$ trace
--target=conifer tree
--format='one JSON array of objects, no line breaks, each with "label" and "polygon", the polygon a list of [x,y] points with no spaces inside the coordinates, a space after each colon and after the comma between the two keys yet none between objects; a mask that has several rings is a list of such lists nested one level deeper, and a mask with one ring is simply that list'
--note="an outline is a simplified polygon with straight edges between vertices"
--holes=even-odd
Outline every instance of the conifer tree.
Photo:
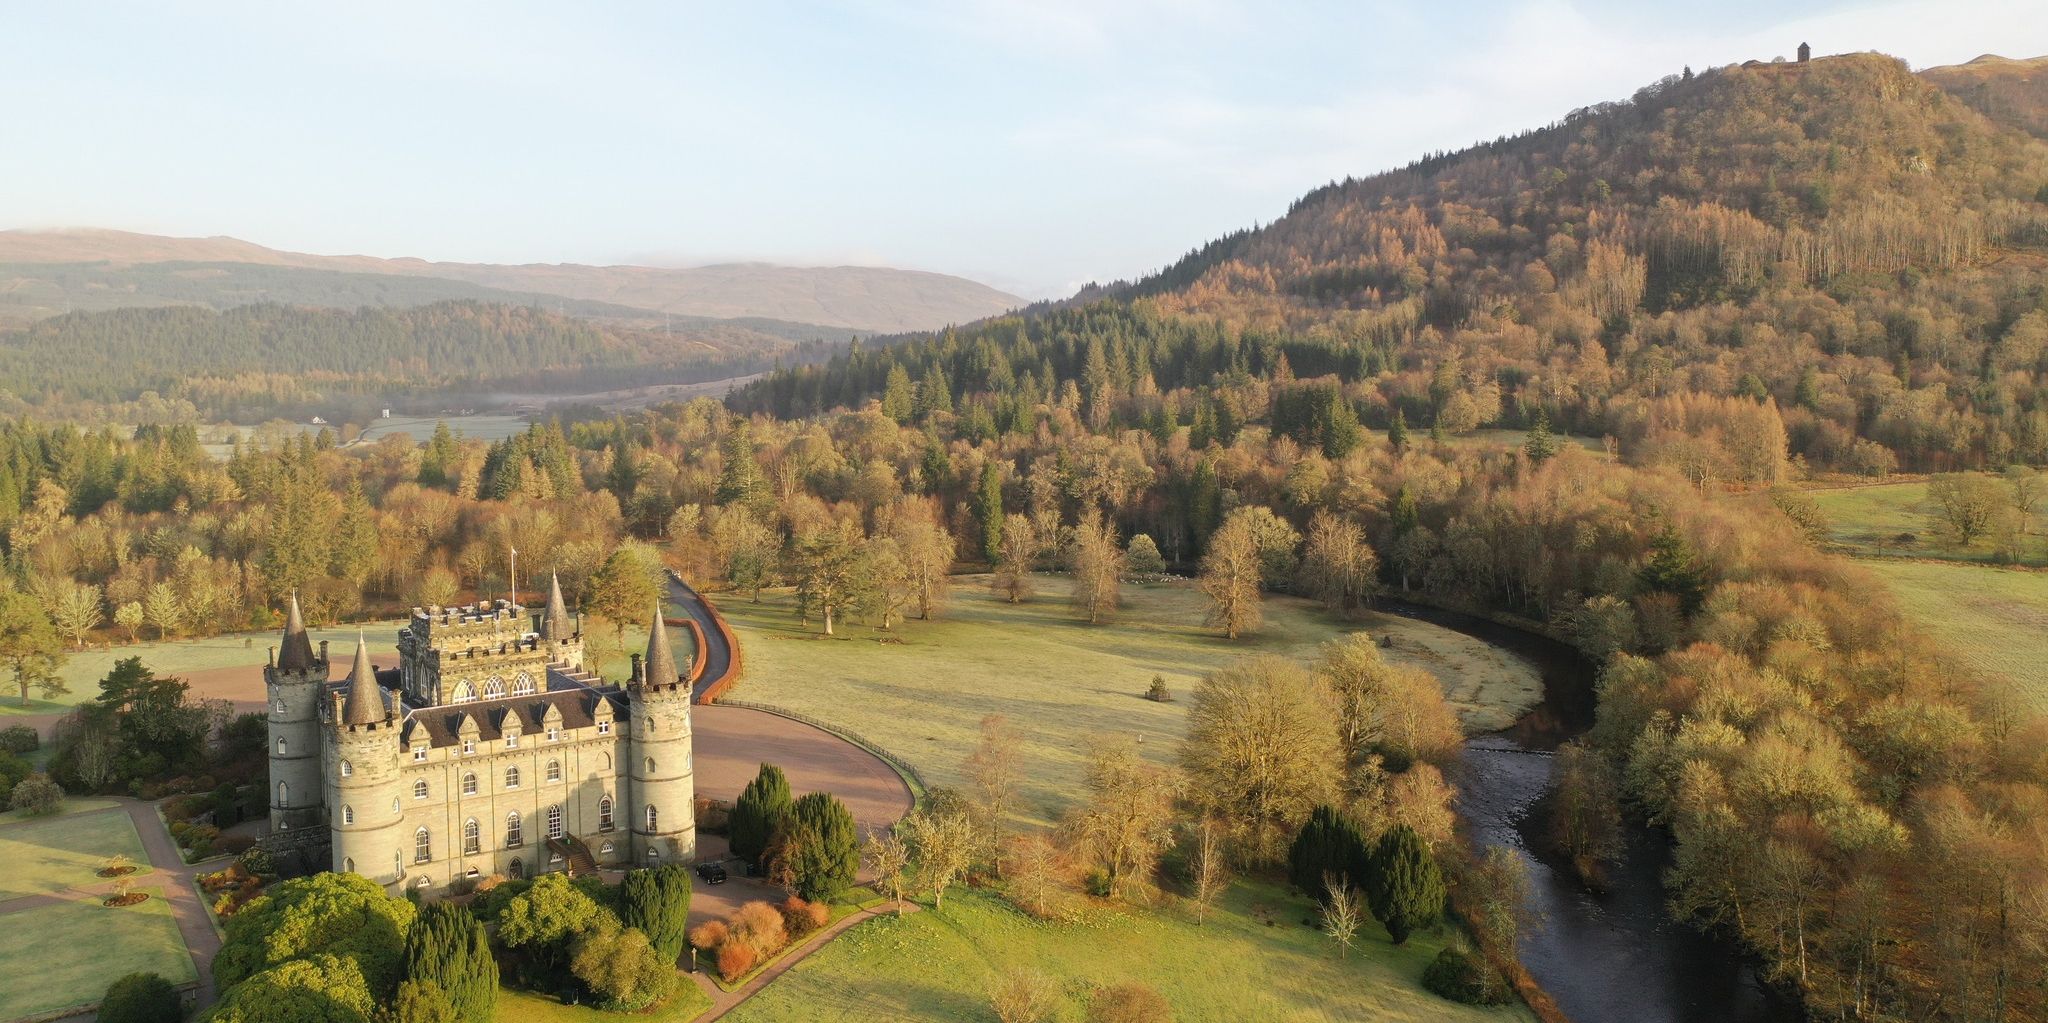
[{"label": "conifer tree", "polygon": [[1325,896],[1326,879],[1334,875],[1356,887],[1363,887],[1371,873],[1372,849],[1356,823],[1330,805],[1317,806],[1294,840],[1288,854],[1289,879],[1299,889],[1320,901]]},{"label": "conifer tree", "polygon": [[915,398],[914,386],[907,372],[900,363],[892,363],[888,372],[881,402],[882,413],[899,424],[910,422],[914,412]]},{"label": "conifer tree", "polygon": [[1551,431],[1547,410],[1539,405],[1537,409],[1523,449],[1528,458],[1533,462],[1539,464],[1554,456],[1558,449],[1558,443]]},{"label": "conifer tree", "polygon": [[790,786],[783,771],[775,765],[763,762],[755,778],[751,780],[735,802],[729,818],[730,851],[737,857],[757,863],[787,816],[793,803]]},{"label": "conifer tree", "polygon": [[1433,924],[1441,917],[1446,897],[1445,885],[1440,869],[1422,838],[1408,825],[1397,825],[1381,836],[1373,855],[1368,893],[1373,914],[1382,922],[1397,945],[1403,944],[1412,933]]},{"label": "conifer tree", "polygon": [[626,927],[635,928],[644,933],[663,962],[672,964],[680,960],[687,943],[688,918],[692,893],[692,882],[689,866],[679,863],[668,863],[649,869],[635,869],[627,873],[622,886],[623,905],[622,922]]},{"label": "conifer tree", "polygon": [[984,464],[976,491],[975,516],[981,531],[983,554],[992,564],[1000,559],[1003,547],[1004,514],[1001,471],[997,463],[992,461]]},{"label": "conifer tree", "polygon": [[851,812],[831,793],[813,792],[795,800],[790,809],[781,846],[781,860],[775,867],[799,896],[809,901],[829,903],[836,900],[852,885],[859,866],[859,835]]},{"label": "conifer tree", "polygon": [[403,950],[404,976],[414,982],[434,985],[446,998],[461,1023],[487,1023],[492,1017],[500,975],[481,921],[464,907],[445,902],[433,902],[422,905],[406,931]]}]

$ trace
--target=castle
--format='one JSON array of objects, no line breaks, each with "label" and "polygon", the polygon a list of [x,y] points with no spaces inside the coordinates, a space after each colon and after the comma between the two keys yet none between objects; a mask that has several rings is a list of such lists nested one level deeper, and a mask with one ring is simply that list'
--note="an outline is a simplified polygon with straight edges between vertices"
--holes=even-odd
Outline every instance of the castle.
[{"label": "castle", "polygon": [[511,600],[456,608],[416,608],[398,638],[400,667],[376,672],[360,637],[347,678],[331,682],[326,642],[314,652],[294,594],[281,642],[266,669],[272,833],[279,837],[314,829],[326,832],[333,870],[355,872],[388,885],[425,887],[494,874],[519,877],[553,870],[689,862],[696,850],[690,678],[679,672],[657,604],[644,657],[635,654],[631,678],[611,685],[584,669],[583,637],[567,614],[557,579],[537,621]]}]

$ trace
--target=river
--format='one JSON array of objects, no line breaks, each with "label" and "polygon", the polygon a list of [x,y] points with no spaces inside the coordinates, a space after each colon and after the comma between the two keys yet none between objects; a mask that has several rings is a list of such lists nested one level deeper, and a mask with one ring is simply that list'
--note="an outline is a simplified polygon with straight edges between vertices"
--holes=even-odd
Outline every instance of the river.
[{"label": "river", "polygon": [[1626,854],[1611,869],[1609,891],[1596,895],[1584,889],[1567,863],[1550,852],[1544,836],[1552,763],[1546,752],[1591,727],[1594,707],[1593,668],[1572,649],[1542,637],[1471,616],[1407,604],[1385,607],[1391,613],[1424,620],[1488,641],[1532,662],[1542,675],[1545,699],[1508,730],[1469,739],[1458,779],[1460,815],[1478,848],[1502,846],[1514,851],[1527,865],[1533,926],[1525,928],[1517,946],[1521,961],[1575,1023],[1794,1023],[1804,1017],[1797,1004],[1766,987],[1749,957],[1669,916],[1660,877],[1670,857],[1664,834],[1635,824],[1628,825]]}]

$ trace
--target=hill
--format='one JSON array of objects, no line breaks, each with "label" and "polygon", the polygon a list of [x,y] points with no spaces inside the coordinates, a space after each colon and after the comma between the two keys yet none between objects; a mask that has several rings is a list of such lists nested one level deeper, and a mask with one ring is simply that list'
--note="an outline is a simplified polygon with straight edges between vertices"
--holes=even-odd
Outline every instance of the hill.
[{"label": "hill", "polygon": [[[558,264],[501,265],[290,253],[231,238],[174,238],[95,229],[0,231],[0,314],[26,318],[74,309],[111,308],[116,300],[130,305],[201,304],[223,307],[247,300],[348,307],[358,304],[414,304],[455,298],[518,302],[539,295],[601,305],[596,315],[680,315],[723,319],[756,318],[863,331],[928,329],[990,316],[1021,304],[1015,297],[962,278],[928,272],[853,266],[799,268],[750,263],[684,268]],[[380,290],[368,275],[400,279]]]},{"label": "hill", "polygon": [[1862,53],[1797,64],[1751,64],[1663,78],[1624,101],[1582,109],[1547,127],[1310,191],[1275,223],[1213,241],[1150,279],[1091,289],[1066,306],[861,352],[763,381],[736,403],[791,415],[883,393],[897,364],[909,381],[946,380],[954,409],[986,405],[1001,425],[1005,400],[1052,402],[1068,380],[1094,422],[1195,421],[1205,408],[1254,423],[1278,412],[1272,387],[1247,381],[1322,378],[1367,426],[1440,424],[1447,433],[1529,425],[1539,413],[1572,434],[1615,437],[1626,458],[1674,464],[1696,478],[1774,482],[1787,468],[1746,454],[1780,434],[1809,468],[1857,472],[2048,460],[2048,315],[2038,283],[2048,237],[2048,145],[1999,125],[1890,57]]},{"label": "hill", "polygon": [[1995,121],[2018,128],[2040,138],[2048,138],[2048,56],[2017,60],[1987,53],[1965,64],[1924,69],[1921,75]]}]

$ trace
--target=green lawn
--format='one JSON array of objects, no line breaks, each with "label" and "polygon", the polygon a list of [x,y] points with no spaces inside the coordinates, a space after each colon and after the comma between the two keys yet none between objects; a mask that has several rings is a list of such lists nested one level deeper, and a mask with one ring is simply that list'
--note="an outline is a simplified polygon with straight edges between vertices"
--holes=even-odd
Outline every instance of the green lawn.
[{"label": "green lawn", "polygon": [[1444,944],[1444,934],[1415,934],[1405,946],[1393,947],[1378,924],[1367,924],[1348,959],[1340,959],[1333,942],[1301,922],[1312,913],[1307,900],[1260,883],[1233,886],[1203,926],[1175,906],[1151,912],[1092,909],[1076,923],[1056,924],[1033,921],[989,894],[956,889],[944,910],[862,922],[724,1017],[732,1023],[805,1023],[847,1020],[992,1020],[987,995],[991,982],[1008,969],[1032,970],[1057,979],[1065,999],[1056,1020],[1073,1023],[1083,1020],[1087,994],[1094,986],[1131,981],[1152,985],[1171,1002],[1178,1023],[1396,1021],[1531,1020],[1521,1005],[1481,1011],[1442,1000],[1420,988],[1420,973]]},{"label": "green lawn", "polygon": [[[68,797],[61,801],[57,812],[58,816],[75,814],[104,809],[119,805],[111,799],[84,797],[76,798]],[[4,834],[4,826],[9,824],[50,820],[50,818],[34,816],[24,811],[0,811],[0,834]],[[46,748],[37,752],[46,752]]]},{"label": "green lawn", "polygon": [[709,1009],[712,1004],[710,997],[690,977],[678,977],[677,995],[655,1012],[623,1014],[607,1012],[588,1005],[574,1006],[563,1005],[551,996],[503,988],[498,992],[493,1019],[499,1023],[617,1023],[622,1020],[637,1023],[686,1023]]},{"label": "green lawn", "polygon": [[1992,683],[2015,686],[2037,709],[2048,713],[2048,573],[1974,565],[1869,558],[1861,564],[1884,580],[1899,602],[1904,613],[1919,624],[1940,648],[1987,675]]},{"label": "green lawn", "polygon": [[[1482,642],[1424,623],[1386,615],[1342,623],[1308,601],[1275,597],[1266,601],[1266,625],[1256,637],[1231,644],[1203,625],[1205,598],[1186,582],[1126,586],[1127,606],[1114,623],[1094,627],[1075,619],[1064,599],[1070,584],[1062,577],[1040,577],[1038,598],[1013,606],[989,595],[986,576],[956,577],[952,602],[937,621],[902,623],[893,634],[843,622],[831,640],[799,625],[788,591],[767,593],[760,605],[731,594],[719,602],[742,642],[747,673],[730,697],[806,713],[848,728],[913,763],[932,785],[962,785],[961,763],[977,740],[980,719],[991,712],[1005,715],[1026,736],[1022,812],[1041,821],[1055,818],[1082,790],[1086,737],[1097,732],[1135,732],[1153,759],[1170,762],[1185,726],[1189,693],[1203,674],[1247,653],[1272,653],[1307,658],[1319,644],[1356,628],[1394,635],[1389,658],[1433,669],[1473,730],[1500,728],[1540,699],[1540,680],[1528,665]],[[1154,674],[1163,676],[1177,700],[1162,704],[1141,698]]]},{"label": "green lawn", "polygon": [[[171,907],[158,890],[144,888],[153,897],[138,905],[117,909],[104,908],[97,899],[61,903],[0,916],[0,974],[10,979],[0,985],[0,1020],[11,1020],[74,1006],[97,1003],[110,983],[132,972],[155,972],[178,984],[195,979],[194,967],[171,914]],[[0,862],[12,862],[1,852]]]},{"label": "green lawn", "polygon": [[140,875],[149,872],[148,860],[136,829],[124,810],[111,809],[16,821],[0,826],[0,877],[0,900],[55,891],[99,881],[95,874],[107,857],[119,853],[132,858]]},{"label": "green lawn", "polygon": [[[1927,481],[1919,480],[1899,482],[1843,488],[1814,490],[1807,492],[1829,518],[1833,542],[1859,557],[1908,557],[1973,562],[1994,562],[2000,557],[1988,538],[1963,549],[1950,546],[1941,539],[1932,508],[1927,502]],[[2025,565],[2048,565],[2048,554],[2037,535],[2025,545]]]}]

